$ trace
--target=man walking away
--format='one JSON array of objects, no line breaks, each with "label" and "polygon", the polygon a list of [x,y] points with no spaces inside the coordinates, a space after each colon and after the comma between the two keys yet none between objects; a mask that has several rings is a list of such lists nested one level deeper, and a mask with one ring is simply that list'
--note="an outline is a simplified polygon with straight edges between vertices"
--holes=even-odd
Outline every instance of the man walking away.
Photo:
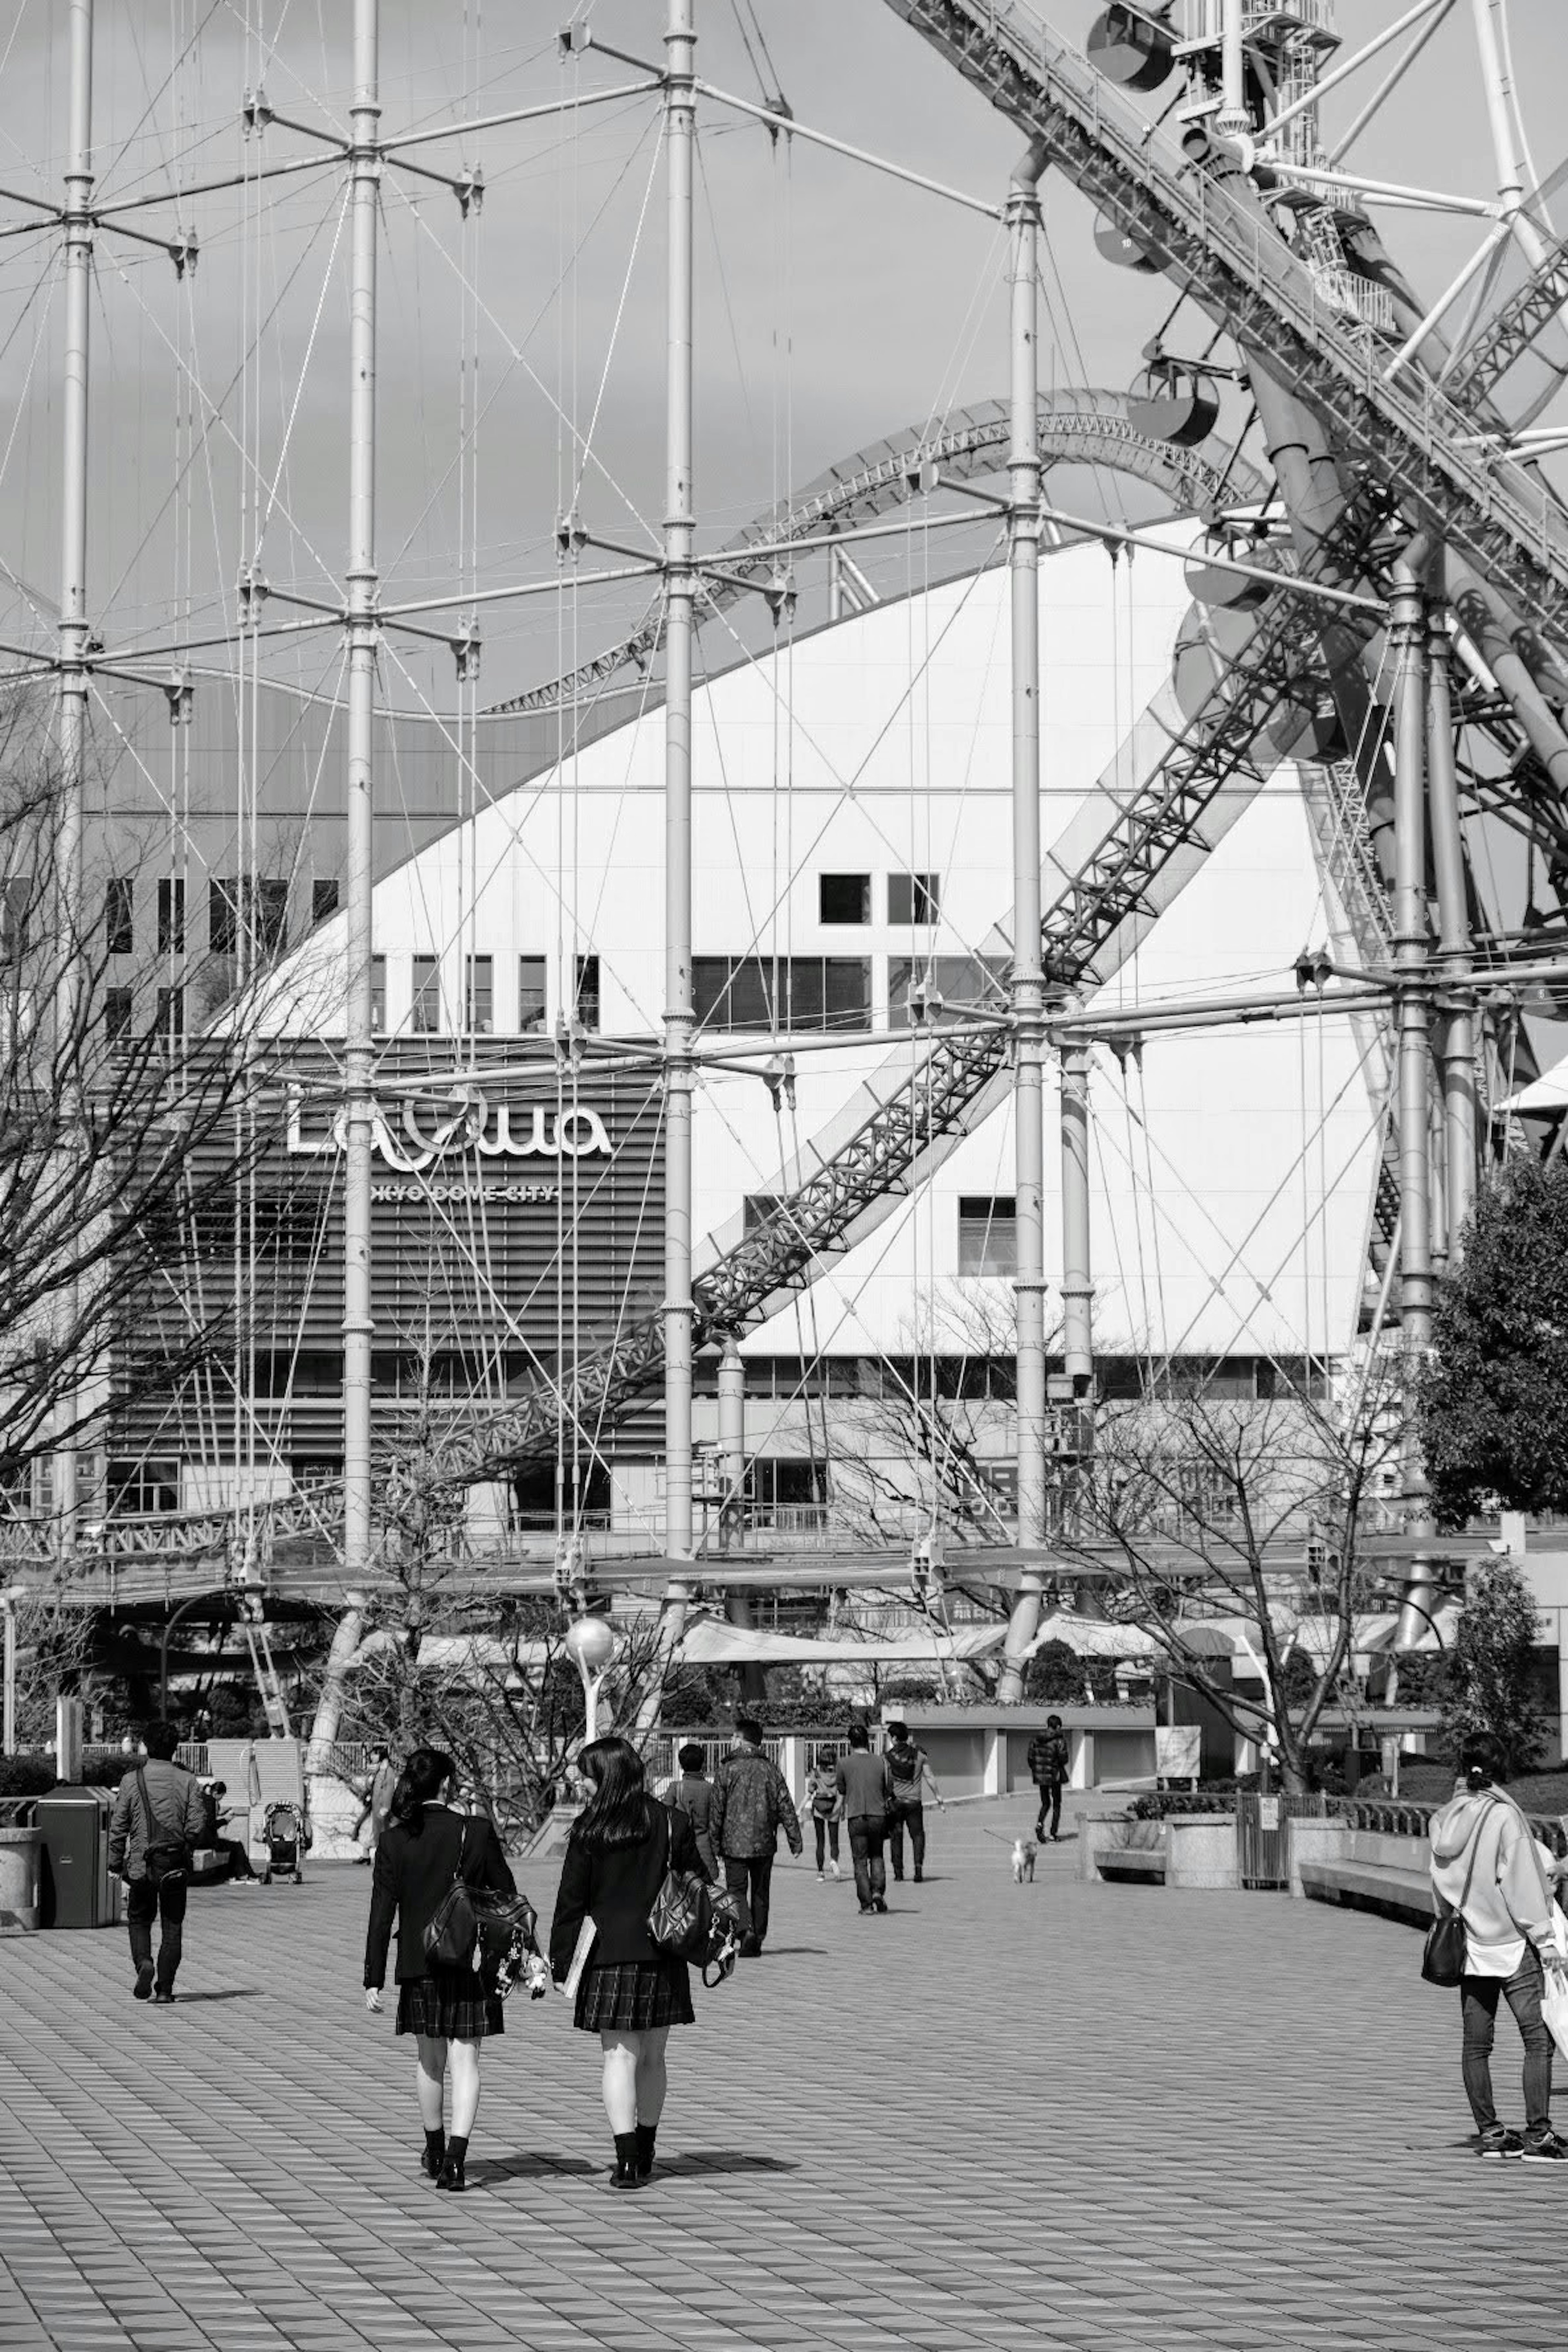
[{"label": "man walking away", "polygon": [[883,1848],[892,1796],[891,1777],[886,1757],[869,1753],[869,1736],[865,1724],[855,1724],[848,1731],[848,1750],[838,1766],[836,1783],[844,1801],[860,1915],[887,1912]]},{"label": "man walking away", "polygon": [[[174,2000],[174,1984],[181,1958],[191,1853],[204,1832],[205,1811],[198,1779],[173,1761],[178,1738],[174,1727],[162,1722],[145,1733],[146,1760],[126,1773],[117,1792],[110,1824],[108,1868],[128,1882],[127,1914],[132,1957],[135,1969],[134,1998],[167,2005]],[[163,1924],[155,1970],[153,1954],[152,1930],[154,1918]]]},{"label": "man walking away", "polygon": [[886,1727],[888,1745],[883,1748],[891,1783],[891,1800],[888,1819],[888,1851],[895,1881],[903,1879],[903,1840],[906,1828],[910,1836],[915,1884],[922,1881],[926,1844],[923,1803],[927,1789],[942,1811],[946,1807],[930,1768],[926,1751],[914,1741],[906,1724],[891,1721]]},{"label": "man walking away", "polygon": [[782,1826],[793,1854],[799,1859],[804,1850],[803,1835],[794,1803],[779,1769],[762,1753],[763,1728],[752,1717],[739,1717],[736,1723],[737,1747],[721,1762],[714,1778],[709,1810],[710,1841],[723,1866],[726,1887],[749,1906],[749,1933],[741,1939],[741,1957],[758,1957],[762,1951],[769,1923],[771,1880],[778,1832]]},{"label": "man walking away", "polygon": [[1048,1715],[1045,1730],[1032,1738],[1027,1753],[1027,1768],[1039,1793],[1036,1838],[1043,1841],[1047,1834],[1047,1817],[1049,1813],[1049,1837],[1052,1843],[1058,1840],[1063,1789],[1068,1780],[1069,1769],[1069,1745],[1058,1714]]},{"label": "man walking away", "polygon": [[718,1880],[721,1875],[712,1841],[710,1821],[713,1788],[705,1772],[706,1752],[701,1743],[692,1742],[681,1746],[677,1758],[681,1769],[658,1793],[662,1801],[686,1814],[691,1822],[700,1858],[710,1879]]}]

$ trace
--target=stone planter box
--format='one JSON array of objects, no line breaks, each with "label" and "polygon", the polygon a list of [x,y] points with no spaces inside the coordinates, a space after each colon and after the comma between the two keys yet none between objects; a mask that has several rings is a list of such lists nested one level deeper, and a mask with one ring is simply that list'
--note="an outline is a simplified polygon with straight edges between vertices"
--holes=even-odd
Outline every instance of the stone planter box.
[{"label": "stone planter box", "polygon": [[1168,1857],[1165,1884],[1172,1888],[1237,1889],[1240,1885],[1235,1814],[1170,1815],[1165,1822]]}]

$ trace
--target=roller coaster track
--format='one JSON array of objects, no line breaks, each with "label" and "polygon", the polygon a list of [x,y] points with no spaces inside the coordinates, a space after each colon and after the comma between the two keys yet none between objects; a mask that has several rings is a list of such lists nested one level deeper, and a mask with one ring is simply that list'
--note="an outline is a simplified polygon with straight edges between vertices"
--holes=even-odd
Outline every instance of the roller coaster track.
[{"label": "roller coaster track", "polygon": [[1259,204],[1244,202],[1189,162],[1099,74],[1015,0],[884,0],[887,4],[1031,140],[1130,241],[1313,411],[1344,458],[1377,478],[1412,519],[1462,552],[1560,646],[1568,648],[1568,546],[1547,493],[1532,494],[1514,468],[1490,466],[1462,443],[1475,425],[1452,396],[1408,370],[1397,383],[1381,374],[1382,351],[1326,304],[1307,269],[1275,231]]},{"label": "roller coaster track", "polygon": [[[1286,580],[1262,608],[1252,637],[1186,725],[1173,715],[1166,748],[1139,784],[1106,802],[1101,827],[1068,864],[1059,844],[1048,867],[1043,949],[1050,978],[1060,990],[1099,984],[1125,959],[1278,761],[1279,721],[1292,710],[1306,718],[1321,692],[1316,641]],[[1002,1027],[977,1036],[937,1034],[914,1069],[900,1062],[893,1083],[838,1147],[781,1195],[773,1212],[700,1276],[694,1286],[694,1346],[757,1328],[811,1283],[820,1260],[850,1247],[905,1194],[947,1143],[973,1129],[1006,1086],[1011,1034]],[[662,1321],[651,1301],[612,1342],[581,1357],[560,1387],[542,1381],[503,1411],[438,1438],[426,1456],[423,1477],[449,1486],[506,1476],[525,1460],[554,1457],[563,1416],[592,1439],[660,1381],[663,1367]],[[341,1487],[329,1481],[258,1507],[253,1516],[216,1512],[108,1524],[93,1538],[98,1558],[149,1560],[234,1555],[249,1529],[267,1547],[331,1536],[342,1511]],[[1337,584],[1363,574],[1393,509],[1388,493],[1365,486],[1299,575]]]},{"label": "roller coaster track", "polygon": [[[732,577],[710,579],[704,593],[709,612],[731,608],[746,592],[737,582],[765,583],[777,565],[775,557],[746,552],[879,517],[912,500],[921,467],[934,463],[946,478],[961,481],[995,470],[1005,462],[1010,429],[1007,404],[994,400],[952,412],[940,433],[911,427],[856,453],[810,482],[799,494],[757,518],[715,558]],[[1224,504],[1247,504],[1262,496],[1265,486],[1255,467],[1237,458],[1223,472],[1199,451],[1161,443],[1138,431],[1127,418],[1125,395],[1106,389],[1071,389],[1039,400],[1038,446],[1043,467],[1065,463],[1100,465],[1142,479],[1166,495],[1174,511],[1212,519]],[[645,677],[663,645],[662,604],[655,604],[631,635],[570,672],[491,708],[489,717],[542,711],[589,697],[624,671]]]},{"label": "roller coaster track", "polygon": [[1549,251],[1541,266],[1488,322],[1447,378],[1447,390],[1451,400],[1475,406],[1487,398],[1568,303],[1568,237],[1563,237]]}]

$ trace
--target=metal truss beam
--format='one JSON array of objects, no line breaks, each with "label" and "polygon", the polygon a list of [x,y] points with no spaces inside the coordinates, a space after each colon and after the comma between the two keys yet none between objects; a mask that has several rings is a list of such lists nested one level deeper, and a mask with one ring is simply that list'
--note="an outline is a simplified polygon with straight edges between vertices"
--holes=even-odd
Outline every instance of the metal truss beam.
[{"label": "metal truss beam", "polygon": [[1552,247],[1539,268],[1490,320],[1447,378],[1447,389],[1451,399],[1472,409],[1479,408],[1568,303],[1568,236]]}]

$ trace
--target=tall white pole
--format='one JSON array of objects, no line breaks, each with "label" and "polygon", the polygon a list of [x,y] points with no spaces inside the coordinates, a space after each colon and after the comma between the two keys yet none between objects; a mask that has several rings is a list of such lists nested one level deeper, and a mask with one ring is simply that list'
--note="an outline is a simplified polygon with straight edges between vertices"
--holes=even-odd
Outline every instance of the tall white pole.
[{"label": "tall white pole", "polygon": [[[62,215],[64,237],[61,528],[58,726],[59,826],[57,851],[60,914],[60,966],[56,1002],[60,1064],[72,1094],[78,1097],[85,1016],[83,974],[88,963],[89,931],[84,887],[84,800],[89,674],[85,665],[89,631],[87,596],[90,329],[94,229],[90,215],[94,0],[67,0],[68,37],[68,116]],[[79,1512],[80,1387],[75,1378],[58,1404],[65,1437],[53,1457],[54,1504],[61,1551],[75,1549]],[[74,1357],[81,1318],[79,1286],[71,1281],[59,1301],[63,1338]],[[68,1130],[80,1112],[79,1099],[64,1104]]]},{"label": "tall white pole", "polygon": [[1248,131],[1250,121],[1246,98],[1243,0],[1223,0],[1221,75],[1222,100],[1215,128],[1223,136],[1233,137]]},{"label": "tall white pole", "polygon": [[[1398,1121],[1405,1532],[1417,1541],[1434,1534],[1425,1461],[1419,1437],[1415,1390],[1431,1342],[1432,1300],[1429,1010],[1426,987],[1428,965],[1426,867],[1427,629],[1422,581],[1412,563],[1403,559],[1395,566],[1390,631],[1394,678],[1394,957],[1397,977]],[[1418,1550],[1412,1558],[1394,1639],[1394,1654],[1420,1642],[1421,1611],[1434,1608],[1431,1565]]]},{"label": "tall white pole", "polygon": [[[1044,977],[1041,961],[1041,858],[1038,578],[1040,468],[1038,456],[1037,243],[1041,215],[1037,184],[1047,160],[1043,149],[1034,143],[1013,173],[1005,215],[1010,244],[1011,407],[1009,451],[1014,951],[1011,985],[1015,1048],[1016,1533],[1020,1549],[1040,1550],[1047,1533],[1044,1195]],[[1039,1625],[1044,1579],[1042,1565],[1026,1562],[1007,1633],[996,1697],[1005,1705],[1020,1699],[1026,1653]]]},{"label": "tall white pole", "polygon": [[1412,1360],[1429,1345],[1431,1331],[1429,1096],[1429,1013],[1425,984],[1427,972],[1427,908],[1426,884],[1426,629],[1422,583],[1407,562],[1397,563],[1391,614],[1394,680],[1395,832],[1394,961],[1401,985],[1398,992],[1399,1149],[1402,1234],[1401,1307],[1405,1349]]},{"label": "tall white pole", "polygon": [[350,121],[350,262],[349,530],[346,579],[347,723],[346,834],[344,887],[346,982],[343,1270],[343,1407],[344,1568],[351,1578],[367,1570],[372,1551],[371,1354],[373,1332],[371,1282],[371,1161],[373,1118],[372,971],[374,864],[373,739],[377,643],[374,508],[377,235],[380,178],[378,59],[379,0],[353,0],[353,95]]},{"label": "tall white pole", "polygon": [[[692,1456],[692,1189],[693,1028],[691,912],[691,690],[695,586],[692,457],[693,223],[695,99],[694,0],[668,0],[665,119],[668,223],[667,488],[664,534],[666,612],[665,841],[666,965],[664,1022],[666,1108],[665,1298],[666,1550],[673,1560],[689,1559],[693,1550]],[[666,1589],[666,1636],[672,1646],[684,1620],[688,1587],[677,1577]]]},{"label": "tall white pole", "polygon": [[1475,1008],[1467,992],[1473,967],[1450,706],[1450,650],[1443,603],[1436,599],[1429,605],[1427,655],[1427,777],[1438,929],[1438,958],[1444,976],[1461,991],[1442,1025],[1440,1050],[1446,1156],[1447,1256],[1450,1269],[1458,1262],[1461,1233],[1474,1202],[1478,1151],[1478,1084]]},{"label": "tall white pole", "polygon": [[1089,1198],[1089,1043],[1068,1033],[1063,1039],[1061,1055],[1060,1139],[1062,1188],[1064,1370],[1072,1383],[1075,1400],[1088,1399],[1093,1382],[1092,1301]]}]

